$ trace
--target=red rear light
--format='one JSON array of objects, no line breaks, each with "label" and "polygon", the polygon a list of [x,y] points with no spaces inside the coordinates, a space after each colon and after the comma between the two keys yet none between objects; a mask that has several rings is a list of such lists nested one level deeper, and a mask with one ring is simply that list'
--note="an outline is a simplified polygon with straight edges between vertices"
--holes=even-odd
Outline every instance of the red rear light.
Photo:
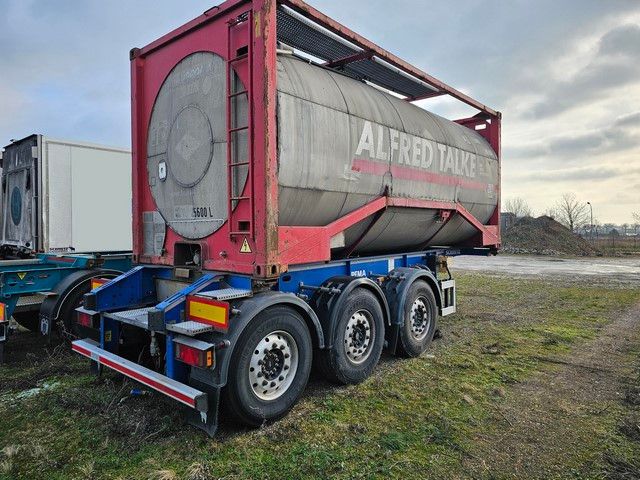
[{"label": "red rear light", "polygon": [[6,306],[4,303],[0,303],[0,323],[7,322],[6,313]]},{"label": "red rear light", "polygon": [[81,325],[86,327],[90,327],[91,325],[91,317],[89,314],[82,312],[78,312],[77,321],[77,323]]},{"label": "red rear light", "polygon": [[178,360],[193,366],[204,368],[209,368],[214,366],[214,352],[213,348],[202,350],[186,345],[178,343],[174,343],[175,347],[175,358]]},{"label": "red rear light", "polygon": [[90,328],[98,328],[98,323],[99,315],[95,312],[90,311],[80,308],[76,310],[77,315],[76,320],[79,325]]}]

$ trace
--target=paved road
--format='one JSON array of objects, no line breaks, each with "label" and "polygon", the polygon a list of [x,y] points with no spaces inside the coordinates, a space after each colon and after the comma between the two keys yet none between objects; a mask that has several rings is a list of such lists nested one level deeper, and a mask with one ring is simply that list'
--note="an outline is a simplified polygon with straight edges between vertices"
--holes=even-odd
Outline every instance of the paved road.
[{"label": "paved road", "polygon": [[617,283],[635,285],[640,285],[640,257],[609,258],[597,257],[573,258],[538,256],[499,255],[492,257],[462,256],[453,258],[452,270],[474,271],[523,276],[547,276],[579,279],[584,281],[591,277],[595,279],[605,279]]}]

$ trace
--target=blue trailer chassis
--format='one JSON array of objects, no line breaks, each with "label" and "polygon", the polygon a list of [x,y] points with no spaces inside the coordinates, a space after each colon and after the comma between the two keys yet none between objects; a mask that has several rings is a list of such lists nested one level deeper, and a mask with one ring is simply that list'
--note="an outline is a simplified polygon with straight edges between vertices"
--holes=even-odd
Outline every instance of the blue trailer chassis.
[{"label": "blue trailer chassis", "polygon": [[[83,324],[99,330],[99,341],[81,340],[72,343],[73,350],[91,359],[94,366],[106,366],[134,379],[188,406],[191,422],[211,434],[216,431],[218,403],[221,388],[226,385],[234,345],[251,320],[272,305],[286,305],[298,311],[307,322],[315,347],[321,349],[331,348],[334,313],[342,300],[355,288],[366,288],[376,295],[384,311],[385,322],[390,328],[404,324],[404,296],[413,282],[420,279],[429,284],[435,294],[440,316],[455,312],[455,282],[448,271],[446,257],[464,254],[489,255],[489,249],[455,249],[435,248],[428,251],[340,260],[323,263],[291,267],[287,272],[269,281],[225,272],[211,272],[167,266],[140,265],[85,295],[84,306],[78,309],[78,318],[83,317]],[[152,351],[159,335],[164,337],[165,354],[156,356],[164,362],[157,369],[148,369],[118,355],[124,344],[122,330],[133,327],[147,331],[151,338]],[[221,301],[228,304],[228,325],[223,328],[212,328],[203,336],[195,329],[187,308],[188,298],[213,298],[213,308]],[[176,358],[176,345],[194,345],[215,355],[210,368],[192,368]],[[161,294],[162,285],[173,282],[180,284],[171,294]],[[394,350],[398,334],[385,338],[385,347]]]}]

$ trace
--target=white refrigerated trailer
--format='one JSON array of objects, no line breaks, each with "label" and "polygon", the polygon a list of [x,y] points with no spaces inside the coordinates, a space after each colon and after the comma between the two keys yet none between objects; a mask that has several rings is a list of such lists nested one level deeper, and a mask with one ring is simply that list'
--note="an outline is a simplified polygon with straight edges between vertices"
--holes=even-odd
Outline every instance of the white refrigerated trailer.
[{"label": "white refrigerated trailer", "polygon": [[73,141],[63,141],[35,134],[20,140],[13,141],[0,152],[1,179],[0,256],[0,364],[12,317],[25,328],[48,333],[53,327],[68,328],[70,314],[96,279],[113,277],[130,267],[132,243],[131,212],[131,154],[129,150]]},{"label": "white refrigerated trailer", "polygon": [[43,135],[32,135],[6,146],[0,158],[2,169],[2,197],[3,213],[0,244],[5,254],[20,256],[43,252],[74,253],[84,253],[130,251],[132,239],[131,220],[131,154],[129,150],[87,143],[54,139]]}]

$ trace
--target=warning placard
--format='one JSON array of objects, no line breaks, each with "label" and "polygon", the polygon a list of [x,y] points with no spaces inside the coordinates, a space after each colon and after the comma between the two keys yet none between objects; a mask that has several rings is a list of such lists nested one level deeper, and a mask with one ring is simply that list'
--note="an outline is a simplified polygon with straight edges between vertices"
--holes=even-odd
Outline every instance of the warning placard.
[{"label": "warning placard", "polygon": [[242,244],[240,251],[242,253],[251,253],[252,251],[248,242],[247,237],[245,237]]}]

